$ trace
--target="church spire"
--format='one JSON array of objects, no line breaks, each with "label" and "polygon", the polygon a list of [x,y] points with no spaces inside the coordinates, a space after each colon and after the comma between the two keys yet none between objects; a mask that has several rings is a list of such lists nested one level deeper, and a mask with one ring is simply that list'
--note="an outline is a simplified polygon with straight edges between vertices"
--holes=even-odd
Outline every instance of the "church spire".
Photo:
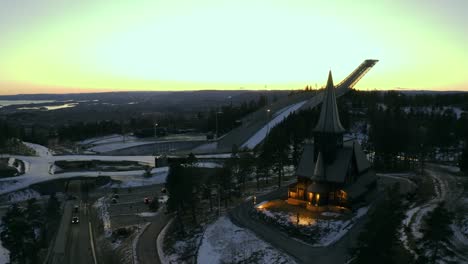
[{"label": "church spire", "polygon": [[315,128],[314,127],[314,132],[328,133],[332,133],[336,134],[343,133],[345,130],[340,122],[335,93],[335,88],[333,82],[331,70],[330,69],[326,87],[323,96],[323,101],[320,115],[319,120]]}]

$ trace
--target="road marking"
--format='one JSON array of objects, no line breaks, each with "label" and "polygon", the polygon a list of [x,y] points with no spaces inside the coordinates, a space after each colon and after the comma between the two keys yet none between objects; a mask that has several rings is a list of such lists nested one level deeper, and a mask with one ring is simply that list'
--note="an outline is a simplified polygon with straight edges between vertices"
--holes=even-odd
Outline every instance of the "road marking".
[{"label": "road marking", "polygon": [[92,254],[94,262],[94,264],[97,264],[97,260],[95,251],[93,235],[92,231],[92,227],[91,222],[88,222],[89,226],[89,231],[90,239]]}]

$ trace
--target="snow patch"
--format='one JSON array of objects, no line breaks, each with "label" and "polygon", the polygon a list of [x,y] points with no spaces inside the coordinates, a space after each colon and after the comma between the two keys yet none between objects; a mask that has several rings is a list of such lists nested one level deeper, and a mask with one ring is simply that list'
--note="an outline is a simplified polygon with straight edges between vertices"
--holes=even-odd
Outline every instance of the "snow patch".
[{"label": "snow patch", "polygon": [[45,147],[41,145],[35,144],[33,143],[23,142],[26,146],[34,150],[39,157],[49,157],[53,155],[52,151]]},{"label": "snow patch", "polygon": [[219,218],[216,222],[207,227],[203,237],[201,246],[198,252],[197,261],[199,263],[212,264],[229,262],[234,263],[246,262],[253,263],[295,263],[295,261],[258,238],[248,230],[236,226],[226,217],[224,216]]},{"label": "snow patch", "polygon": [[96,145],[101,144],[105,144],[119,142],[123,142],[125,136],[125,141],[132,141],[136,139],[136,137],[127,135],[123,136],[118,134],[113,134],[111,135],[110,135],[99,137],[90,138],[82,141],[78,142],[78,144],[83,145],[87,145],[92,144]]},{"label": "snow patch", "polygon": [[140,212],[142,213],[138,213],[137,215],[143,217],[153,217],[157,215],[157,212]]},{"label": "snow patch", "polygon": [[274,118],[272,119],[249,139],[243,144],[242,143],[241,148],[247,148],[252,149],[264,140],[270,130],[280,123],[292,113],[294,112],[304,105],[307,101],[307,100],[292,105],[289,107],[285,109],[279,110],[283,112],[281,112],[277,115],[275,117],[275,114],[279,112],[278,110],[274,115]]},{"label": "snow patch", "polygon": [[96,208],[96,209],[98,213],[98,217],[102,220],[103,224],[104,232],[105,237],[110,237],[112,234],[111,226],[110,217],[108,210],[108,203],[106,203],[105,198],[106,197],[100,197],[93,205],[93,207]]},{"label": "snow patch", "polygon": [[13,203],[20,202],[28,200],[32,198],[36,198],[36,199],[41,197],[40,193],[32,189],[27,189],[19,191],[18,191],[7,194],[6,197],[7,202],[11,202]]},{"label": "snow patch", "polygon": [[[335,243],[339,240],[353,227],[357,220],[367,213],[369,208],[367,207],[361,207],[356,212],[352,218],[346,220],[328,219],[316,219],[309,216],[305,216],[303,215],[299,217],[299,223],[297,220],[297,215],[291,212],[275,212],[264,209],[258,209],[259,212],[272,219],[279,225],[285,227],[290,226],[288,227],[294,226],[299,229],[308,234],[316,234],[317,238],[316,242],[310,245],[318,247],[325,247]],[[341,215],[333,212],[323,212],[322,215],[331,216]]]},{"label": "snow patch", "polygon": [[98,153],[108,152],[116,150],[124,149],[138,146],[145,145],[154,144],[154,142],[147,141],[143,142],[121,142],[105,144],[94,146],[86,150],[91,151]]}]

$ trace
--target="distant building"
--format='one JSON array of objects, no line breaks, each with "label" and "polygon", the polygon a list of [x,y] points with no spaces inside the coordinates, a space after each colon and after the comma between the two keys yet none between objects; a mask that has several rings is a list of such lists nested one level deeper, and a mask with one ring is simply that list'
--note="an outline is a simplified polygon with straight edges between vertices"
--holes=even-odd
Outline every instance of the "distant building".
[{"label": "distant building", "polygon": [[288,204],[301,204],[312,210],[325,210],[335,206],[350,208],[355,204],[365,200],[367,195],[376,185],[376,176],[360,146],[357,140],[343,141],[343,135],[345,131],[341,123],[336,102],[335,89],[330,71],[325,91],[319,120],[313,131],[314,143],[306,143],[296,174],[298,181],[288,187]]}]

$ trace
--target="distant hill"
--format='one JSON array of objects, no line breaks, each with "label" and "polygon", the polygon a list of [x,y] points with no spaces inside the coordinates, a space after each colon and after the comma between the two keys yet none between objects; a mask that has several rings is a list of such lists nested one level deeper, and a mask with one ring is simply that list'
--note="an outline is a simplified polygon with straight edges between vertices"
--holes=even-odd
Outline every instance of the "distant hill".
[{"label": "distant hill", "polygon": [[288,90],[263,91],[257,90],[203,90],[201,91],[177,91],[173,92],[163,91],[139,92],[116,92],[94,93],[64,94],[29,94],[7,95],[0,95],[0,100],[49,100],[64,101],[71,100],[75,101],[96,100],[103,102],[117,103],[134,102],[134,101],[147,103],[150,102],[157,103],[155,102],[174,103],[189,100],[193,102],[198,101],[210,101],[225,102],[228,100],[234,103],[241,102],[254,98],[262,94],[266,95],[271,98],[284,96],[292,92]]}]

